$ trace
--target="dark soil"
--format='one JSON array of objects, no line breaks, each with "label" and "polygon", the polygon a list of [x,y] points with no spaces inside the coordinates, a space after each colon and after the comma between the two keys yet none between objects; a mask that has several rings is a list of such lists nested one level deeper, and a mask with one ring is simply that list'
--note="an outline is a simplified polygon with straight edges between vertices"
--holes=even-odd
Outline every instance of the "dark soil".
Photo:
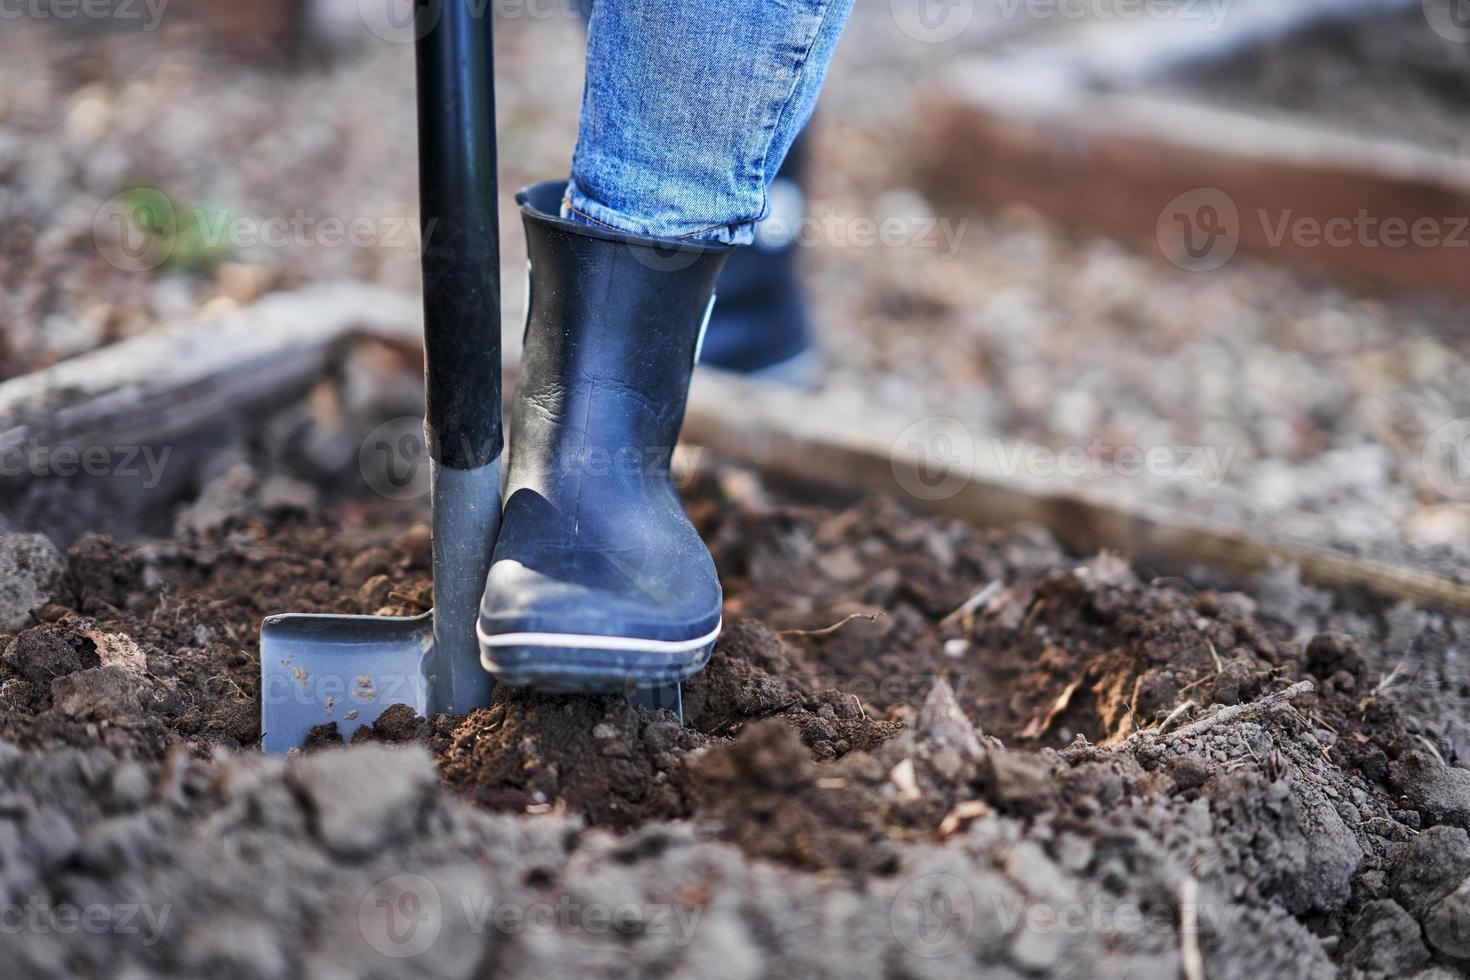
[{"label": "dark soil", "polygon": [[[0,644],[0,977],[793,976],[1446,977],[1470,963],[1470,681],[1462,664],[1470,623],[1309,589],[1285,567],[1238,591],[1212,578],[1159,580],[1108,555],[1067,556],[1042,532],[985,533],[874,501],[838,510],[781,504],[748,473],[705,472],[688,502],[722,569],[728,626],[711,667],[687,688],[688,728],[614,698],[554,698],[509,691],[465,718],[390,711],[346,748],[330,727],[286,760],[259,755],[257,626],[272,611],[417,613],[427,604],[429,550],[420,514],[355,503],[329,513],[220,482],[173,537],[131,545],[84,537],[35,588],[47,595]],[[1372,542],[1425,539],[1459,562],[1464,514],[1424,492],[1416,465],[1427,433],[1461,404],[1456,308],[1361,298],[1245,262],[1205,282],[1094,241],[1075,242],[1021,215],[978,217],[953,266],[922,250],[813,248],[806,263],[830,339],[836,391],[893,411],[954,413],[988,432],[1054,445],[1242,445],[1242,460],[1222,493],[1181,502],[1241,521],[1285,513],[1316,541],[1340,518]],[[225,71],[205,50],[122,34],[82,63],[49,29],[6,29],[14,98],[0,106],[0,167],[24,193],[6,205],[0,262],[8,319],[0,377],[287,284],[342,274],[412,285],[410,248],[244,250],[134,273],[108,267],[92,232],[102,202],[137,183],[161,186],[186,212],[398,218],[414,213],[409,46],[388,46],[308,72]],[[1463,56],[1426,35],[1417,11],[1403,30],[1335,28],[1223,67],[1205,80],[1241,104],[1276,106],[1460,146]],[[912,43],[886,62],[854,32],[823,103],[816,202],[849,215],[928,214],[902,150],[933,46]],[[577,25],[521,22],[501,31],[506,189],[563,170],[576,115]],[[1249,381],[1225,393],[1177,379],[1217,376],[1219,362]],[[889,11],[872,8],[866,23],[892,35]],[[1157,372],[1161,355],[1194,371]]]},{"label": "dark soil", "polygon": [[1404,10],[1376,17],[1335,19],[1302,34],[1264,42],[1231,59],[1203,70],[1186,72],[1171,82],[1172,89],[1182,82],[1201,97],[1311,115],[1370,135],[1394,137],[1463,154],[1470,150],[1470,47],[1435,32],[1429,14],[1446,24],[1459,24],[1449,14],[1456,0],[1427,0],[1406,5]]},{"label": "dark soil", "polygon": [[[71,548],[56,596],[0,647],[0,773],[0,883],[15,900],[171,909],[152,946],[103,932],[28,931],[0,954],[29,975],[111,975],[119,957],[152,974],[309,975],[348,964],[360,975],[544,974],[591,968],[610,952],[588,938],[583,920],[530,931],[461,923],[445,904],[435,920],[447,936],[407,964],[384,952],[362,911],[385,882],[430,881],[435,899],[486,892],[500,908],[566,898],[702,913],[687,945],[637,928],[607,939],[633,975],[703,973],[729,958],[732,975],[940,970],[1070,976],[1177,976],[1197,948],[1209,976],[1401,976],[1462,965],[1470,859],[1470,773],[1461,767],[1467,691],[1456,660],[1468,624],[1407,609],[1381,609],[1301,587],[1289,568],[1270,573],[1248,594],[1152,580],[1108,554],[1073,561],[1040,533],[988,534],[872,501],[838,511],[778,505],[746,475],[705,473],[689,503],[723,570],[729,627],[708,670],[687,687],[688,728],[617,698],[563,698],[501,690],[491,706],[458,719],[391,711],[342,749],[333,730],[316,732],[315,749],[285,761],[258,757],[256,626],[266,611],[415,612],[428,600],[426,532],[370,513],[245,512],[210,531],[129,547],[90,537]],[[1301,680],[1312,688],[1286,701],[1261,701]]]}]

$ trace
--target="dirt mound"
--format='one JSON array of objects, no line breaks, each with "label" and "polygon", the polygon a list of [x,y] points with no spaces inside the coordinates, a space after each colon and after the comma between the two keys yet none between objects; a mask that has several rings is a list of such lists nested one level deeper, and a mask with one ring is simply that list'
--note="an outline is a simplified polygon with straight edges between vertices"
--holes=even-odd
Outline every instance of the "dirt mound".
[{"label": "dirt mound", "polygon": [[[1076,561],[1039,534],[988,534],[872,501],[841,512],[730,501],[719,482],[696,485],[690,503],[723,571],[729,627],[708,670],[686,688],[689,727],[616,698],[557,698],[502,689],[489,707],[457,719],[392,709],[346,747],[324,729],[314,750],[285,761],[256,758],[256,625],[268,610],[413,613],[428,602],[428,549],[423,529],[373,523],[362,514],[239,518],[131,548],[92,538],[73,548],[54,596],[0,646],[6,798],[0,806],[0,885],[43,904],[113,907],[141,894],[175,910],[157,945],[116,945],[117,935],[35,933],[7,950],[31,975],[76,974],[118,955],[151,973],[277,976],[333,969],[390,974],[400,947],[378,945],[381,909],[434,907],[440,936],[412,965],[448,975],[586,970],[613,957],[647,975],[728,965],[733,975],[936,966],[1033,975],[1176,976],[1198,957],[1209,975],[1395,975],[1460,968],[1470,954],[1470,772],[1458,765],[1467,712],[1455,654],[1470,623],[1313,592],[1276,570],[1251,595],[1153,580],[1107,554]],[[548,904],[557,911],[536,930],[461,912],[488,908],[512,917]],[[588,911],[633,906],[628,926],[593,932]],[[666,927],[698,913],[683,946]]]},{"label": "dirt mound", "polygon": [[692,812],[691,789],[682,756],[742,730],[750,722],[777,717],[800,736],[795,745],[802,758],[834,759],[853,750],[872,748],[901,729],[897,723],[873,720],[857,702],[834,691],[805,692],[776,674],[786,656],[780,638],[760,623],[742,620],[730,628],[709,668],[686,686],[687,729],[680,727],[673,713],[641,711],[621,697],[558,697],[508,689],[498,691],[491,706],[464,717],[445,740],[434,742],[443,777],[486,806],[519,810],[558,802],[595,823],[623,829],[652,819],[686,817]]},{"label": "dirt mound", "polygon": [[671,713],[641,711],[621,697],[561,697],[514,691],[499,691],[491,707],[471,713],[457,727],[439,756],[444,779],[484,805],[524,812],[527,807],[547,807],[556,802],[599,823],[623,830],[652,819],[686,816],[679,757],[707,740],[682,728]]}]

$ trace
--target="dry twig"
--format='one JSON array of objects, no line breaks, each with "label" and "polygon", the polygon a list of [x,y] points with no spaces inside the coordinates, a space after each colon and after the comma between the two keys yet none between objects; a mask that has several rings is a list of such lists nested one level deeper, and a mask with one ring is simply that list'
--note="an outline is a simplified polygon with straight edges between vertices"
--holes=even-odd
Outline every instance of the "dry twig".
[{"label": "dry twig", "polygon": [[1081,679],[1071,681],[1054,702],[1045,717],[1040,723],[1034,737],[1039,738],[1050,730],[1059,715],[1067,709],[1073,696],[1080,685]]},{"label": "dry twig", "polygon": [[1188,738],[1205,733],[1217,727],[1246,719],[1264,712],[1276,706],[1287,702],[1314,689],[1312,682],[1303,680],[1283,690],[1266,695],[1256,701],[1228,706],[1216,713],[1166,733],[1164,729],[1188,704],[1175,709],[1161,726],[1140,730],[1113,744],[1110,748],[1117,748],[1146,735],[1167,735],[1171,738]]},{"label": "dry twig", "polygon": [[989,604],[1000,592],[1003,587],[1003,582],[998,577],[968,599],[960,606],[940,620],[938,626],[943,627]]},{"label": "dry twig", "polygon": [[1314,689],[1312,682],[1303,680],[1281,691],[1266,695],[1253,702],[1228,706],[1215,714],[1184,726],[1171,733],[1171,737],[1186,738],[1201,734],[1221,725],[1235,722],[1264,712],[1278,705],[1291,700]]},{"label": "dry twig", "polygon": [[1173,710],[1160,724],[1157,730],[1161,733],[1165,731],[1185,713],[1194,706],[1194,700],[1186,700]]},{"label": "dry twig", "polygon": [[812,630],[798,629],[787,629],[778,631],[778,635],[785,636],[823,636],[832,634],[850,622],[860,619],[870,621],[875,621],[886,616],[886,613],[879,612],[877,613],[856,613],[850,614],[838,622],[827,627]]}]

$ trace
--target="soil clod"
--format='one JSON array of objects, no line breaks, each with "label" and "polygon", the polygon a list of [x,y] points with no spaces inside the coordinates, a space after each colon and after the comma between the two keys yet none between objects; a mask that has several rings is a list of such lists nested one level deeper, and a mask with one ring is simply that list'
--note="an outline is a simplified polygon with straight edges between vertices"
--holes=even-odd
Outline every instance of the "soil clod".
[{"label": "soil clod", "polygon": [[[1145,579],[1109,555],[1078,562],[1040,534],[987,534],[871,501],[840,512],[722,501],[722,480],[694,485],[690,504],[723,572],[729,624],[709,668],[686,686],[689,727],[616,696],[559,697],[501,688],[489,706],[461,717],[421,717],[399,704],[344,744],[334,724],[318,726],[297,756],[259,758],[257,623],[270,610],[416,614],[430,595],[426,531],[291,508],[225,519],[143,547],[86,538],[71,550],[60,591],[18,631],[0,638],[0,774],[10,794],[0,801],[0,857],[26,889],[122,896],[146,885],[179,904],[169,943],[137,954],[150,972],[309,970],[319,952],[304,923],[337,930],[381,883],[450,901],[490,893],[502,901],[643,899],[701,915],[688,962],[744,955],[755,970],[788,973],[807,962],[906,962],[938,941],[912,913],[933,900],[968,916],[953,954],[993,975],[1062,976],[1079,961],[1108,976],[1397,974],[1462,968],[1470,875],[1470,772],[1458,765],[1463,689],[1426,679],[1450,676],[1468,625],[1445,617],[1417,618],[1320,596],[1261,619],[1258,598]],[[453,970],[585,967],[585,948],[501,931],[489,937],[447,915],[441,955]],[[229,942],[209,940],[226,893],[240,928]],[[1090,923],[1078,932],[1045,928],[1040,918],[1075,909]],[[81,937],[61,941],[73,963],[110,955]],[[618,940],[640,964],[669,945],[641,945],[635,931]],[[24,813],[16,852],[2,829],[9,812]],[[22,944],[27,961],[59,954],[33,937]],[[270,895],[238,904],[259,879],[274,882]],[[267,936],[280,958],[258,959]]]}]

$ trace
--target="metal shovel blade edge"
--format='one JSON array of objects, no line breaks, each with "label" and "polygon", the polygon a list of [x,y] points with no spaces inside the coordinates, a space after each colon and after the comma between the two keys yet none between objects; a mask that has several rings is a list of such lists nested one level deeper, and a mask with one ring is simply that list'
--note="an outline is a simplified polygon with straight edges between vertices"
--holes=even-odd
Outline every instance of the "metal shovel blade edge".
[{"label": "metal shovel blade edge", "polygon": [[436,664],[433,612],[411,617],[385,617],[358,615],[294,614],[270,616],[263,622],[260,634],[262,747],[268,753],[283,753],[302,744],[312,726],[336,721],[340,736],[348,740],[359,726],[370,725],[389,707],[401,703],[426,717]]}]

